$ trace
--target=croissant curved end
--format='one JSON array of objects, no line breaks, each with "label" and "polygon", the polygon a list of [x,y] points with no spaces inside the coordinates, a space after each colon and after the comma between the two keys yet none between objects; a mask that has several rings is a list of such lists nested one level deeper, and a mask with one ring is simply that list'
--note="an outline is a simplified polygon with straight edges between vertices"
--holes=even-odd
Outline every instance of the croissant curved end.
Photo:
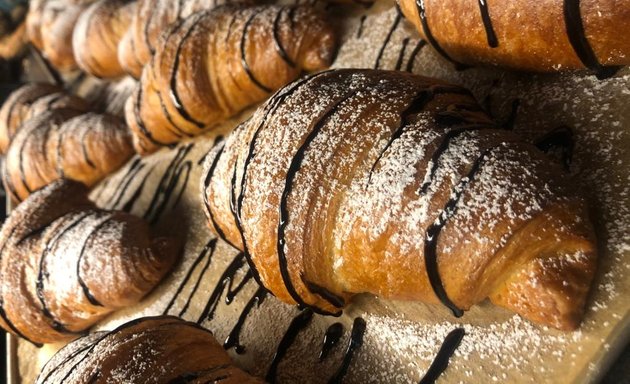
[{"label": "croissant curved end", "polygon": [[493,303],[511,310],[536,323],[552,326],[561,330],[573,330],[579,327],[584,311],[591,284],[596,271],[597,253],[592,227],[589,221],[579,219],[586,216],[584,204],[562,204],[553,207],[531,221],[513,236],[513,240],[501,251],[500,257],[509,257],[516,261],[530,256],[519,256],[515,254],[534,256],[508,270],[508,276],[492,290],[489,296]]}]

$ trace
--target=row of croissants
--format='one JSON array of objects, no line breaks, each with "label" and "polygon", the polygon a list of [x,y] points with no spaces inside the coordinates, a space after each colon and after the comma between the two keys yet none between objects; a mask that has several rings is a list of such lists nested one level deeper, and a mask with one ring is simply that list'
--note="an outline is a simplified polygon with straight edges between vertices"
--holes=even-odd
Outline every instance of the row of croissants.
[{"label": "row of croissants", "polygon": [[[126,162],[135,152],[145,155],[188,138],[203,134],[252,105],[260,102],[305,72],[316,72],[329,68],[337,50],[336,32],[327,20],[326,12],[311,5],[287,6],[250,4],[246,1],[232,4],[201,0],[180,1],[174,4],[156,0],[127,1],[123,0],[49,0],[32,2],[27,18],[30,39],[56,67],[65,70],[78,65],[81,69],[98,77],[116,77],[129,73],[140,80],[125,105],[125,123],[114,116],[89,114],[87,103],[50,86],[31,85],[17,92],[4,104],[0,114],[0,151],[7,156],[5,182],[14,201],[21,201],[34,190],[61,177],[71,178],[91,186]],[[420,34],[442,55],[462,63],[486,62],[527,69],[544,70],[554,67],[598,69],[598,73],[628,62],[630,43],[618,33],[611,33],[630,9],[598,11],[608,21],[601,31],[591,25],[590,9],[584,10],[584,21],[593,39],[580,39],[589,49],[597,66],[580,64],[581,53],[575,49],[568,24],[565,40],[546,47],[544,55],[533,48],[521,53],[524,43],[505,26],[505,15],[492,8],[491,18],[495,39],[505,43],[489,48],[472,41],[448,34],[449,23],[436,23],[429,29],[429,16],[442,20],[438,4],[401,0],[399,9],[414,22],[420,14]],[[480,16],[468,10],[459,14],[463,21]],[[104,127],[87,133],[86,123]],[[488,27],[488,23],[476,23],[471,30]],[[452,11],[462,1],[453,1],[447,5]],[[547,8],[556,13],[560,11],[547,3]],[[41,156],[49,150],[57,156]],[[516,56],[521,66],[511,65]],[[569,1],[564,3],[565,11],[571,9]],[[603,46],[589,46],[591,40]],[[527,48],[541,45],[528,43]]]},{"label": "row of croissants", "polygon": [[[140,80],[126,104],[125,119],[92,111],[88,102],[55,85],[30,84],[16,91],[0,109],[0,151],[4,154],[3,183],[17,205],[0,231],[0,327],[37,344],[75,339],[112,311],[137,303],[157,286],[177,262],[182,249],[177,239],[156,237],[147,222],[126,212],[102,209],[88,199],[89,189],[128,161],[137,152],[142,155],[204,133],[248,107],[268,100],[206,155],[200,186],[210,231],[244,253],[255,280],[283,302],[309,308],[318,313],[337,315],[357,294],[369,292],[383,298],[443,304],[457,316],[485,299],[540,324],[568,331],[579,327],[597,264],[596,242],[586,203],[571,187],[563,169],[535,146],[494,121],[465,88],[404,72],[350,69],[329,70],[337,49],[336,29],[328,22],[326,11],[311,5],[285,6],[213,1],[44,0],[31,3],[27,23],[30,39],[60,71],[77,67],[98,77],[117,77],[128,73]],[[499,3],[450,1],[400,1],[400,11],[417,25],[423,38],[449,60],[464,64],[491,63],[525,69],[589,68],[601,75],[630,58],[630,42],[611,30],[622,25],[630,9],[598,10],[600,20],[577,2],[547,2],[527,11],[542,14],[525,30],[558,26],[558,18],[565,21],[567,33],[552,41],[532,33],[531,38],[546,41],[525,53],[522,34]],[[168,317],[138,320],[109,333],[92,333],[62,350],[43,370],[39,382],[112,382],[115,364],[133,359],[124,354],[156,346],[151,338],[164,337],[159,355],[173,348],[188,354],[163,382],[205,382],[227,378],[236,382],[258,382],[235,367],[208,332],[192,324]],[[161,361],[146,360],[145,371],[128,371],[135,378],[121,381],[140,382]],[[108,363],[102,351],[116,350],[119,338],[134,340]],[[208,341],[197,350],[184,347],[192,339]],[[477,33],[461,34],[462,26]]]}]

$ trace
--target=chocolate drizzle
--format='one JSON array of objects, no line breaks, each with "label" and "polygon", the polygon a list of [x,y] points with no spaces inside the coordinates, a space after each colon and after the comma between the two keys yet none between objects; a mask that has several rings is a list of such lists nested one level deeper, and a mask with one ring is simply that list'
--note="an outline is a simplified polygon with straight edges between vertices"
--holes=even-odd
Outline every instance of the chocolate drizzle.
[{"label": "chocolate drizzle", "polygon": [[466,66],[453,60],[444,50],[437,41],[433,35],[429,26],[428,21],[426,15],[426,11],[425,7],[424,0],[416,0],[416,4],[422,27],[423,32],[429,44],[443,57],[448,61],[454,64],[457,70],[465,69]]},{"label": "chocolate drizzle", "polygon": [[409,123],[409,118],[414,115],[424,110],[428,103],[432,101],[436,95],[451,93],[466,94],[469,92],[461,87],[445,86],[441,85],[439,86],[433,86],[419,92],[407,107],[400,115],[400,122],[398,126],[394,131],[385,146],[381,151],[375,162],[372,166],[368,176],[368,184],[371,183],[373,173],[384,154],[396,140],[400,138],[404,131],[404,129]]},{"label": "chocolate drizzle", "polygon": [[424,376],[420,381],[419,384],[431,384],[435,382],[448,366],[450,358],[460,344],[465,334],[464,328],[456,328],[447,335],[433,361]]},{"label": "chocolate drizzle", "polygon": [[328,382],[330,384],[341,383],[348,370],[353,357],[356,350],[362,346],[363,342],[363,337],[366,330],[366,322],[360,317],[354,318],[354,320],[350,338],[348,344],[345,354],[340,367],[338,369]]},{"label": "chocolate drizzle", "polygon": [[580,0],[564,0],[564,19],[568,38],[572,46],[574,51],[585,67],[595,72],[598,79],[604,79],[612,76],[622,67],[616,66],[604,66],[600,63],[587,38],[584,27],[580,7]]},{"label": "chocolate drizzle", "polygon": [[[171,195],[175,189],[179,181],[181,176],[185,173],[182,191],[187,185],[192,166],[191,160],[183,161],[193,147],[193,142],[178,148],[175,155],[162,176],[149,205],[143,217],[144,219],[148,220],[150,224],[156,224],[170,200]],[[181,191],[177,199],[173,201],[172,207],[176,205],[181,195]]]},{"label": "chocolate drizzle", "polygon": [[283,46],[280,39],[279,32],[279,25],[283,12],[283,11],[288,8],[282,7],[278,12],[274,21],[273,26],[273,35],[275,47],[278,54],[288,65],[295,68],[296,64],[289,56]]},{"label": "chocolate drizzle", "polygon": [[434,222],[425,230],[424,255],[426,269],[430,284],[434,292],[440,301],[453,312],[454,317],[462,317],[463,311],[454,304],[447,295],[440,276],[437,258],[437,245],[441,231],[448,221],[457,212],[457,205],[462,195],[466,188],[474,179],[489,155],[497,146],[485,150],[476,160],[472,165],[470,170],[466,176],[462,178],[456,186],[452,190],[451,196],[447,203]]},{"label": "chocolate drizzle", "polygon": [[44,278],[48,276],[48,272],[46,272],[44,268],[46,260],[46,256],[53,250],[56,244],[61,238],[66,233],[78,225],[89,216],[95,213],[89,211],[78,215],[79,216],[62,229],[56,232],[54,236],[49,239],[44,246],[40,257],[36,285],[36,294],[42,307],[42,312],[44,316],[52,320],[52,327],[57,331],[63,333],[73,333],[66,328],[63,324],[56,320],[47,305],[44,293]]},{"label": "chocolate drizzle", "polygon": [[378,53],[374,67],[374,69],[379,69],[384,52],[391,39],[394,32],[397,28],[401,21],[402,17],[401,13],[397,12],[394,22],[390,28],[382,45]]},{"label": "chocolate drizzle", "polygon": [[481,16],[487,38],[488,45],[493,48],[495,48],[499,45],[497,37],[493,28],[491,19],[487,3],[487,0],[478,0]]},{"label": "chocolate drizzle", "polygon": [[277,369],[280,362],[285,355],[289,347],[292,345],[300,331],[306,327],[310,322],[313,316],[313,312],[309,309],[305,309],[293,319],[281,340],[273,357],[269,368],[265,377],[265,380],[270,383],[276,383]]},{"label": "chocolate drizzle", "polygon": [[81,276],[81,262],[83,258],[84,253],[88,243],[94,234],[96,233],[110,221],[112,220],[112,216],[110,215],[97,224],[87,236],[82,245],[79,255],[77,259],[76,269],[76,273],[77,279],[79,284],[82,289],[85,296],[92,305],[97,306],[103,306],[93,295],[87,285],[84,281]]},{"label": "chocolate drizzle", "polygon": [[183,317],[189,306],[189,305],[199,286],[202,278],[205,274],[211,262],[212,256],[216,248],[217,238],[208,241],[188,271],[182,282],[177,289],[174,295],[164,310],[162,315],[167,315],[177,299],[181,294],[184,288],[188,283],[192,276],[192,274],[204,258],[206,259],[205,265],[200,273],[198,278],[193,287],[185,304],[178,314],[179,317]]},{"label": "chocolate drizzle", "polygon": [[171,101],[182,118],[196,126],[200,129],[204,128],[205,124],[202,122],[193,118],[184,106],[180,99],[177,89],[177,77],[182,49],[187,40],[195,29],[205,13],[199,13],[193,23],[179,42],[174,57],[175,57],[171,74],[170,83],[170,93]]},{"label": "chocolate drizzle", "polygon": [[223,346],[225,349],[234,348],[237,354],[243,354],[245,351],[245,347],[239,343],[240,333],[247,317],[253,308],[261,305],[267,295],[266,289],[262,287],[259,287],[252,297],[247,303],[241,313],[236,324],[225,340]]},{"label": "chocolate drizzle", "polygon": [[[285,251],[286,242],[285,237],[286,228],[289,222],[289,212],[287,206],[288,198],[292,191],[294,179],[300,169],[305,154],[311,143],[317,136],[330,117],[334,115],[341,105],[352,98],[359,89],[355,89],[336,100],[332,104],[328,105],[324,113],[312,121],[309,133],[291,160],[285,179],[284,187],[281,196],[279,204],[279,220],[277,230],[277,249],[279,268],[285,287],[290,295],[299,305],[308,306],[301,297],[295,288],[291,278]],[[314,312],[325,314],[331,314],[326,311],[313,307]]]},{"label": "chocolate drizzle", "polygon": [[128,188],[131,183],[135,178],[141,169],[142,170],[145,166],[145,164],[141,162],[141,157],[136,157],[126,171],[121,180],[115,192],[107,203],[106,206],[110,209],[115,209],[119,204],[121,200]]},{"label": "chocolate drizzle", "polygon": [[401,70],[405,55],[407,46],[408,46],[410,39],[411,38],[407,37],[402,41],[402,47],[400,50],[398,58],[395,67],[396,72]]},{"label": "chocolate drizzle", "polygon": [[237,293],[242,290],[246,283],[250,281],[252,277],[251,270],[247,272],[240,283],[233,289],[234,280],[238,271],[242,269],[245,264],[244,253],[238,253],[226,268],[220,277],[218,282],[210,296],[201,314],[198,318],[197,323],[212,319],[222,296],[224,292],[226,293],[225,298],[225,302],[229,305]]},{"label": "chocolate drizzle", "polygon": [[368,15],[362,15],[360,19],[356,37],[360,39],[362,35],[364,30],[364,24],[366,20],[367,16]]},{"label": "chocolate drizzle", "polygon": [[[248,251],[247,244],[241,222],[240,216],[247,185],[247,174],[248,168],[255,155],[255,147],[258,136],[268,117],[276,111],[281,106],[285,99],[291,95],[303,85],[315,79],[320,76],[330,71],[323,71],[323,72],[297,80],[276,93],[267,103],[265,107],[264,114],[259,124],[254,132],[250,141],[247,156],[244,161],[240,187],[240,191],[236,200],[236,209],[235,222],[241,236],[243,251],[253,274],[254,279],[262,286],[259,274],[254,264]],[[234,185],[231,191],[234,192]]]},{"label": "chocolate drizzle", "polygon": [[257,14],[255,11],[247,20],[244,26],[241,38],[240,46],[241,58],[241,64],[244,70],[252,82],[258,87],[262,90],[268,93],[273,92],[270,88],[262,84],[254,75],[247,61],[246,52],[246,44],[248,35],[248,31],[250,26]]},{"label": "chocolate drizzle", "polygon": [[338,322],[329,326],[326,331],[323,340],[322,344],[322,348],[318,357],[320,362],[324,360],[328,356],[330,352],[337,344],[343,335],[344,329],[343,325]]},{"label": "chocolate drizzle", "polygon": [[239,248],[237,246],[227,239],[224,232],[218,224],[215,218],[210,204],[208,199],[207,190],[211,182],[218,163],[225,149],[224,145],[221,141],[217,139],[212,147],[220,145],[221,146],[217,152],[212,162],[204,180],[204,189],[202,194],[205,208],[214,230],[220,238],[235,248]]}]

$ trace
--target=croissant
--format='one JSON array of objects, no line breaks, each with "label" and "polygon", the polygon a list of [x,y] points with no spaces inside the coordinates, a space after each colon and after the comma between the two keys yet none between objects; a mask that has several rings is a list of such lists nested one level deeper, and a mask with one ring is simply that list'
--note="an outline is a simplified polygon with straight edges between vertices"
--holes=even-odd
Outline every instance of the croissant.
[{"label": "croissant", "polygon": [[34,46],[38,47],[42,54],[47,58],[51,65],[60,71],[65,72],[77,69],[77,64],[74,55],[72,40],[72,36],[76,21],[80,15],[94,0],[49,0],[38,3],[36,2],[31,15],[29,15],[29,36]]},{"label": "croissant", "polygon": [[117,52],[119,43],[125,33],[130,26],[136,3],[129,0],[100,0],[93,4],[80,15],[77,22],[72,35],[72,43],[75,58],[79,67],[84,71],[99,78],[114,78],[123,76],[125,72],[118,60]]},{"label": "croissant", "polygon": [[73,109],[79,111],[87,111],[89,107],[88,103],[83,99],[65,92],[62,88],[53,85],[41,83],[31,83],[21,87],[10,95],[0,109],[0,152],[5,154],[11,141],[23,123],[32,117],[51,110],[63,108]]},{"label": "croissant", "polygon": [[14,210],[4,224],[0,233],[0,327],[35,343],[47,343],[71,339],[114,310],[136,303],[154,288],[175,262],[177,254],[171,240],[151,238],[148,224],[139,218],[123,212],[98,209],[87,197],[88,189],[79,183],[67,180],[59,180],[34,193]]},{"label": "croissant", "polygon": [[42,22],[43,10],[45,4],[47,0],[29,0],[29,8],[27,13],[25,22],[26,26],[26,34],[28,38],[34,47],[41,51],[43,48],[43,42],[41,32],[41,26]]},{"label": "croissant", "polygon": [[160,40],[164,31],[172,24],[183,18],[185,18],[198,11],[209,10],[223,4],[234,3],[251,4],[252,0],[181,0],[175,3],[163,0],[139,0],[133,18],[131,26],[124,36],[118,50],[118,58],[126,72],[138,79],[141,75],[144,66],[150,59],[160,45]]},{"label": "croissant", "polygon": [[553,164],[543,153],[508,130],[497,127],[465,89],[435,80],[401,72],[350,69],[325,72],[295,82],[278,92],[207,157],[201,188],[211,229],[230,243],[244,251],[257,279],[282,301],[311,307],[322,313],[336,314],[357,293],[369,292],[389,299],[441,302],[458,315],[486,298],[533,321],[561,329],[573,329],[579,325],[596,265],[595,239],[584,201],[572,195],[562,168]]},{"label": "croissant", "polygon": [[150,153],[165,145],[176,143],[184,137],[198,135],[250,105],[263,100],[273,91],[294,79],[304,70],[315,71],[328,66],[332,59],[335,47],[334,35],[324,16],[311,7],[303,6],[290,7],[270,6],[246,7],[240,6],[223,6],[210,11],[197,13],[177,24],[168,31],[163,45],[158,49],[151,64],[144,69],[140,85],[126,103],[126,120],[133,132],[136,151],[140,153]]},{"label": "croissant", "polygon": [[123,121],[111,115],[91,113],[85,113],[71,109],[58,109],[43,113],[27,121],[13,139],[6,154],[3,173],[5,188],[14,201],[21,201],[34,191],[60,178],[67,178],[82,182],[88,186],[92,186],[109,174],[122,166],[134,153],[130,135]]},{"label": "croissant", "polygon": [[613,1],[587,2],[576,0],[530,2],[525,0],[506,2],[481,0],[477,2],[456,0],[439,1],[429,0],[397,0],[402,12],[415,26],[426,41],[441,55],[451,61],[462,64],[492,64],[521,70],[536,71],[568,70],[588,68],[603,78],[614,74],[620,65],[630,64],[630,43],[623,33],[630,18],[630,3]]},{"label": "croissant", "polygon": [[231,359],[222,347],[214,338],[211,332],[194,323],[170,316],[140,318],[129,322],[110,332],[98,332],[74,341],[62,349],[45,365],[36,382],[40,384],[65,383],[162,383],[263,383],[263,381],[248,374],[234,365]]}]

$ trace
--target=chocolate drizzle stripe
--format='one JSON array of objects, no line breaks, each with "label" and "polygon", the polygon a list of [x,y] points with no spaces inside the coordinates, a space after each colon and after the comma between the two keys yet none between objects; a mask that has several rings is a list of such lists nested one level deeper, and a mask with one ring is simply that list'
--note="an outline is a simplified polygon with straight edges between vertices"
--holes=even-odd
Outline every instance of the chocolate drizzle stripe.
[{"label": "chocolate drizzle stripe", "polygon": [[456,328],[447,335],[433,361],[424,376],[420,381],[419,384],[431,384],[435,382],[448,366],[451,357],[461,342],[465,334],[464,328]]},{"label": "chocolate drizzle stripe", "polygon": [[[134,116],[135,122],[137,126],[140,130],[144,137],[154,144],[160,146],[164,146],[169,144],[155,139],[150,131],[146,127],[141,116],[142,88],[141,84],[136,93],[134,107]],[[140,145],[145,148],[142,143],[142,140],[140,140]]]},{"label": "chocolate drizzle stripe", "polygon": [[465,67],[460,63],[459,63],[454,60],[448,55],[437,41],[433,35],[429,26],[428,21],[426,15],[426,11],[425,7],[424,0],[416,0],[416,4],[421,23],[422,29],[427,41],[442,57],[456,65],[456,69],[462,69]]},{"label": "chocolate drizzle stripe", "polygon": [[87,165],[94,169],[96,169],[96,165],[94,163],[90,158],[87,148],[86,141],[87,134],[91,132],[91,130],[89,129],[83,129],[83,131],[81,135],[79,141],[80,139],[81,148],[84,160]]},{"label": "chocolate drizzle stripe", "polygon": [[196,281],[190,293],[188,298],[179,313],[177,317],[183,317],[186,312],[187,312],[193,297],[194,297],[199,287],[203,277],[206,273],[211,263],[216,244],[216,239],[212,244],[211,249],[209,253],[205,263],[199,275],[200,276]]},{"label": "chocolate drizzle stripe", "polygon": [[440,276],[437,258],[437,246],[440,233],[451,217],[456,213],[459,200],[469,184],[474,181],[475,177],[492,151],[500,146],[494,146],[483,151],[472,165],[468,174],[459,181],[457,185],[453,187],[451,196],[436,219],[426,230],[425,234],[424,251],[425,265],[430,284],[434,292],[440,301],[453,312],[454,317],[462,317],[463,311],[454,304],[447,295]]},{"label": "chocolate drizzle stripe", "polygon": [[368,177],[368,183],[370,183],[374,172],[381,159],[394,142],[400,138],[404,132],[404,128],[409,124],[408,119],[410,116],[418,113],[424,110],[429,103],[434,99],[436,95],[452,93],[455,94],[468,94],[467,90],[463,88],[451,86],[433,86],[421,91],[413,98],[411,102],[400,115],[400,120],[399,124],[384,147],[380,152],[375,162],[371,168]]},{"label": "chocolate drizzle stripe", "polygon": [[402,47],[399,52],[398,58],[396,63],[395,68],[396,71],[400,71],[402,67],[403,62],[407,47],[411,38],[407,37],[403,39],[402,43]]},{"label": "chocolate drizzle stripe", "polygon": [[337,308],[341,308],[345,306],[345,300],[341,297],[334,294],[327,289],[314,283],[307,281],[302,275],[302,281],[308,289],[310,291],[315,294],[319,296],[330,303]]},{"label": "chocolate drizzle stripe", "polygon": [[279,9],[273,24],[273,35],[275,47],[278,54],[289,66],[295,68],[296,64],[289,56],[286,51],[281,42],[279,34],[279,24],[283,13],[287,8],[283,7]]},{"label": "chocolate drizzle stripe", "polygon": [[332,349],[336,346],[343,335],[344,328],[342,323],[337,322],[329,326],[326,331],[323,339],[322,346],[320,353],[318,358],[320,362],[324,360],[329,354]]},{"label": "chocolate drizzle stripe", "polygon": [[362,346],[363,342],[363,337],[366,330],[366,322],[362,318],[358,317],[354,320],[348,345],[341,365],[332,377],[328,381],[329,384],[340,384],[342,381],[348,370],[353,357],[356,350]]},{"label": "chocolate drizzle stripe", "polygon": [[247,185],[247,174],[249,166],[255,155],[255,151],[256,141],[261,130],[264,126],[267,120],[282,104],[285,100],[304,85],[313,80],[330,72],[331,71],[324,71],[317,74],[313,75],[297,80],[278,91],[275,95],[271,97],[264,108],[264,114],[258,126],[254,132],[250,141],[247,156],[244,161],[241,182],[241,186],[237,200],[236,219],[236,224],[241,236],[244,254],[251,269],[255,280],[261,285],[263,285],[256,267],[249,254],[245,237],[240,218],[240,216]]},{"label": "chocolate drizzle stripe", "polygon": [[247,317],[253,308],[262,304],[267,295],[266,289],[260,286],[245,306],[240,315],[236,324],[225,340],[223,345],[224,349],[234,348],[237,354],[243,354],[245,351],[245,347],[240,344],[240,333]]},{"label": "chocolate drizzle stripe", "polygon": [[217,222],[213,212],[211,204],[209,203],[207,190],[210,184],[220,158],[224,152],[225,148],[224,144],[220,144],[221,146],[214,158],[204,180],[204,189],[202,194],[205,207],[209,218],[214,230],[220,238],[235,248],[239,248],[237,246],[227,239],[224,232]]},{"label": "chocolate drizzle stripe", "polygon": [[38,265],[38,270],[36,284],[36,294],[42,307],[42,314],[53,321],[52,325],[54,330],[64,333],[75,333],[70,331],[62,324],[58,321],[48,308],[44,292],[44,276],[49,274],[44,272],[44,268],[46,257],[54,248],[57,243],[66,233],[74,228],[89,216],[93,215],[96,212],[90,211],[85,213],[79,214],[77,218],[61,229],[58,229],[54,236],[49,239],[44,246],[41,255]]},{"label": "chocolate drizzle stripe", "polygon": [[385,38],[385,39],[378,52],[374,67],[374,69],[380,69],[381,62],[384,52],[400,22],[401,22],[402,16],[400,12],[397,12],[394,22],[390,28]]},{"label": "chocolate drizzle stripe", "polygon": [[161,91],[155,90],[160,106],[163,115],[165,116],[168,124],[163,125],[167,130],[179,139],[185,136],[190,137],[194,136],[184,131],[179,127],[175,123],[170,112],[166,106],[163,99]]},{"label": "chocolate drizzle stripe", "polygon": [[180,179],[183,169],[187,169],[184,185],[187,184],[190,173],[190,166],[185,165],[191,162],[188,161],[184,163],[184,160],[192,148],[194,144],[191,143],[184,146],[179,147],[162,176],[153,195],[149,205],[143,216],[144,219],[148,220],[150,224],[155,224],[163,212],[169,202],[169,198]]},{"label": "chocolate drizzle stripe", "polygon": [[[199,324],[204,321],[212,319],[219,302],[222,294],[223,294],[227,288],[226,301],[229,293],[232,292],[233,281],[237,273],[245,264],[244,253],[238,253],[226,268],[220,277],[203,310],[197,321]],[[246,275],[244,278],[245,283],[249,280]],[[239,284],[240,290],[244,284]]]},{"label": "chocolate drizzle stripe", "polygon": [[[189,296],[189,301],[194,294],[199,285],[202,275],[203,277],[210,262],[215,249],[217,240],[215,239],[208,241],[191,266],[172,298],[163,311],[163,315],[167,315],[177,299],[181,294],[184,288],[188,283],[197,267],[206,256],[208,255],[206,265],[201,272],[192,292]],[[186,312],[183,309],[182,312]],[[188,305],[187,301],[186,308]]]},{"label": "chocolate drizzle stripe", "polygon": [[82,245],[79,255],[77,259],[76,270],[76,274],[78,282],[82,289],[85,296],[92,305],[101,307],[103,306],[92,294],[89,288],[82,278],[81,275],[81,263],[88,243],[91,239],[94,234],[103,227],[109,222],[113,220],[113,218],[110,214],[110,216],[98,223],[87,236]]},{"label": "chocolate drizzle stripe", "polygon": [[489,12],[487,1],[489,0],[478,0],[479,7],[482,20],[486,35],[488,44],[490,47],[495,48],[499,45],[497,37],[494,30]]},{"label": "chocolate drizzle stripe", "polygon": [[265,378],[266,381],[273,384],[276,380],[278,366],[280,362],[286,354],[289,348],[294,342],[299,332],[310,324],[314,313],[309,309],[305,309],[293,319],[279,343],[271,362]]},{"label": "chocolate drizzle stripe", "polygon": [[361,38],[364,30],[364,24],[366,20],[367,16],[368,15],[362,15],[360,19],[360,20],[356,36],[356,38]]},{"label": "chocolate drizzle stripe", "polygon": [[180,116],[185,120],[191,123],[201,129],[205,127],[204,123],[192,117],[181,101],[177,88],[178,83],[177,78],[181,54],[181,51],[184,45],[206,13],[199,13],[193,21],[190,27],[179,42],[174,55],[175,56],[172,71],[171,69],[170,86],[170,97],[173,104]]},{"label": "chocolate drizzle stripe", "polygon": [[258,14],[257,12],[253,12],[251,16],[250,16],[245,23],[241,38],[240,44],[241,60],[241,65],[251,81],[258,87],[262,90],[270,94],[273,91],[271,89],[263,85],[254,75],[247,61],[246,52],[246,47],[248,32],[250,26],[253,21]]},{"label": "chocolate drizzle stripe", "polygon": [[463,134],[477,129],[475,128],[462,128],[460,129],[454,129],[446,133],[442,139],[440,143],[433,154],[430,162],[431,166],[426,175],[424,179],[425,180],[420,188],[420,192],[423,196],[427,193],[428,189],[432,183],[434,175],[437,171],[439,166],[439,162],[444,153],[448,150],[452,141],[457,138]]},{"label": "chocolate drizzle stripe", "polygon": [[121,200],[129,186],[141,169],[145,167],[145,164],[141,162],[141,158],[136,157],[126,172],[123,176],[119,185],[109,202],[108,201],[107,206],[111,209],[115,209],[119,204]]},{"label": "chocolate drizzle stripe", "polygon": [[[285,247],[286,243],[285,236],[286,227],[289,222],[289,214],[287,206],[288,198],[292,191],[294,179],[301,167],[304,156],[312,141],[316,138],[328,119],[336,113],[340,106],[352,98],[360,89],[355,89],[347,93],[327,106],[325,110],[322,114],[312,121],[308,134],[292,158],[285,179],[285,181],[279,204],[279,219],[277,229],[277,249],[279,268],[286,289],[292,298],[299,304],[304,306],[308,306],[296,290],[291,277],[285,251]],[[312,307],[315,312],[325,314],[331,314],[318,308]]]},{"label": "chocolate drizzle stripe", "polygon": [[154,169],[152,166],[144,175],[138,187],[134,192],[130,198],[124,204],[121,209],[126,212],[131,212],[133,207],[135,203],[140,197],[146,183],[146,182]]},{"label": "chocolate drizzle stripe", "polygon": [[595,72],[599,79],[604,79],[612,76],[622,67],[614,66],[603,66],[599,61],[588,40],[583,23],[580,6],[580,0],[564,0],[563,12],[565,25],[568,39],[574,51],[585,67]]}]

